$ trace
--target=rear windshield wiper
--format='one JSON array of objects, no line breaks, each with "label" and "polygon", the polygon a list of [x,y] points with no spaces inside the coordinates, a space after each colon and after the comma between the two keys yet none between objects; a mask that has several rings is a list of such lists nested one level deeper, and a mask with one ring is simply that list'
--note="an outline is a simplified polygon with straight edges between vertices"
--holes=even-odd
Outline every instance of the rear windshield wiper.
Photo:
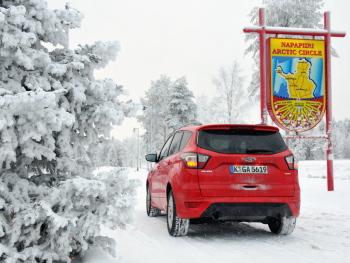
[{"label": "rear windshield wiper", "polygon": [[246,153],[275,153],[274,151],[265,149],[248,149],[247,148]]}]

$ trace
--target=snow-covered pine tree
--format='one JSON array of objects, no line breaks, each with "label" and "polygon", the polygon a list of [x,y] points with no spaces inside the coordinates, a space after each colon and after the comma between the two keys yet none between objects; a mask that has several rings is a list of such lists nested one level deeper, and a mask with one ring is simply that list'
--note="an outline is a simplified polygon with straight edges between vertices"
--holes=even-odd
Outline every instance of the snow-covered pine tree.
[{"label": "snow-covered pine tree", "polygon": [[[100,236],[100,228],[102,224],[116,226],[124,224],[129,217],[129,212],[132,205],[135,182],[129,182],[120,170],[114,170],[105,175],[96,176],[92,174],[92,162],[89,148],[102,137],[108,139],[112,125],[120,124],[130,107],[118,99],[124,90],[110,79],[96,80],[93,75],[94,70],[105,66],[109,60],[114,59],[119,46],[115,43],[104,43],[98,42],[92,45],[81,46],[75,50],[66,49],[68,29],[80,27],[81,14],[68,6],[61,10],[49,10],[45,0],[1,0],[0,6],[0,185],[0,262],[51,262],[55,260],[70,261],[71,257],[82,254],[91,246],[99,246],[112,251],[114,246],[110,239]],[[49,51],[45,46],[53,46],[55,50]]]},{"label": "snow-covered pine tree", "polygon": [[170,90],[169,97],[169,101],[167,114],[165,119],[170,133],[174,131],[181,126],[195,122],[197,117],[197,106],[193,100],[194,96],[187,86],[187,82],[185,77],[183,77],[174,81],[174,82]]},{"label": "snow-covered pine tree", "polygon": [[[292,27],[321,28],[322,16],[321,10],[324,4],[324,0],[302,0],[304,1],[296,0],[263,0],[263,5],[266,10],[266,24],[269,26]],[[250,53],[254,61],[253,69],[251,79],[248,90],[248,94],[250,98],[255,99],[259,98],[260,77],[259,72],[259,43],[257,34],[245,34],[246,42],[249,44],[245,52],[246,54]],[[251,23],[258,26],[258,7],[254,7],[251,11],[249,15],[251,19]]]},{"label": "snow-covered pine tree", "polygon": [[161,75],[159,79],[152,81],[150,88],[146,92],[145,97],[141,99],[143,110],[143,114],[137,117],[140,122],[145,130],[145,135],[144,133],[143,139],[147,148],[147,152],[155,152],[161,148],[167,137],[169,133],[165,120],[168,109],[169,101],[169,94],[172,83],[169,77],[165,75]]},{"label": "snow-covered pine tree", "polygon": [[[123,147],[122,152],[123,150],[122,160],[123,166],[136,168],[137,166],[138,142],[137,137],[134,136],[123,139],[122,144]],[[139,157],[141,159],[141,163],[142,162],[146,160],[142,157],[147,154],[149,149],[145,149],[144,145],[142,144],[142,140],[140,140],[140,148],[139,150],[141,151]]]},{"label": "snow-covered pine tree", "polygon": [[107,157],[108,165],[116,167],[120,167],[124,166],[123,161],[124,150],[125,150],[121,142],[121,141],[114,139],[112,140],[108,140],[106,146]]},{"label": "snow-covered pine tree", "polygon": [[107,166],[120,167],[124,166],[124,160],[125,150],[124,146],[120,140],[114,138],[110,139],[100,138],[100,140],[94,147],[90,147],[91,149],[91,155],[95,157],[91,158],[95,167]]}]

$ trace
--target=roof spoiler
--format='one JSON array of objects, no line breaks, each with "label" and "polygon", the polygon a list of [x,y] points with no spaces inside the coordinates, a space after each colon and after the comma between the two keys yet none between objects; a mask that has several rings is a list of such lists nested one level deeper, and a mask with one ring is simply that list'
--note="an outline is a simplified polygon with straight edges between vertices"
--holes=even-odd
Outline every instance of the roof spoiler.
[{"label": "roof spoiler", "polygon": [[207,125],[203,125],[197,130],[216,129],[239,129],[250,130],[269,131],[279,131],[279,129],[277,127],[273,126],[257,124],[258,125],[250,124],[211,124]]}]

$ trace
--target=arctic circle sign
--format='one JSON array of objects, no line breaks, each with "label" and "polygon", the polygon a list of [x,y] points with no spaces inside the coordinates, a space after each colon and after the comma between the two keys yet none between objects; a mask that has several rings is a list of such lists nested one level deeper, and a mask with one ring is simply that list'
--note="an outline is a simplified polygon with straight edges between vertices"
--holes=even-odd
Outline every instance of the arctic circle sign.
[{"label": "arctic circle sign", "polygon": [[269,80],[267,96],[267,107],[271,117],[278,126],[285,130],[297,132],[301,132],[309,130],[316,126],[322,119],[326,109],[325,62],[325,45],[323,40],[294,39],[276,38],[269,38],[267,43],[269,56],[268,61]]}]

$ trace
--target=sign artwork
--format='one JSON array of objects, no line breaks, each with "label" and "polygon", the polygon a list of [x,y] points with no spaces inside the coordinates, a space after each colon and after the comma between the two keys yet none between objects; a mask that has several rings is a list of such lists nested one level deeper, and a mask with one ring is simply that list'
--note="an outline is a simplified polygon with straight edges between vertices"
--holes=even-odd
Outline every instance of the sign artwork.
[{"label": "sign artwork", "polygon": [[269,56],[270,83],[267,95],[268,110],[272,118],[277,125],[283,129],[290,131],[300,132],[309,130],[314,127],[321,121],[324,114],[326,105],[325,86],[325,48],[323,40],[292,39],[274,38],[268,39],[269,52]]}]

